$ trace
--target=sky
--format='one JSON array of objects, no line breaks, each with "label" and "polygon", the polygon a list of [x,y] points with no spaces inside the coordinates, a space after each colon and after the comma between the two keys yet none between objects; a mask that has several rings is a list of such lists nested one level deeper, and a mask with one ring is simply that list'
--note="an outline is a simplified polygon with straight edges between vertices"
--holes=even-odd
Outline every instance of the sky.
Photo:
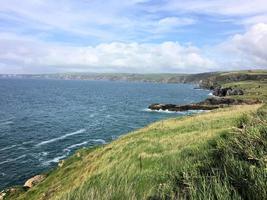
[{"label": "sky", "polygon": [[248,69],[267,69],[267,0],[261,0],[136,0],[16,0],[0,0],[0,74],[58,73],[65,72],[117,72],[140,73],[197,73],[211,71],[222,71]]}]

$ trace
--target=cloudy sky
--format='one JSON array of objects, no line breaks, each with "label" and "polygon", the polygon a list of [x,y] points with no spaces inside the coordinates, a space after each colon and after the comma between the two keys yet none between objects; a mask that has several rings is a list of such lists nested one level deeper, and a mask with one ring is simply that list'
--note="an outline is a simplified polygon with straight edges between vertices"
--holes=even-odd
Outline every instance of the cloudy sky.
[{"label": "cloudy sky", "polygon": [[142,73],[159,72],[194,73],[208,71],[229,70],[258,68],[267,69],[267,4],[266,0],[146,0],[22,0],[0,0],[0,73],[44,73],[67,72],[133,72]]}]

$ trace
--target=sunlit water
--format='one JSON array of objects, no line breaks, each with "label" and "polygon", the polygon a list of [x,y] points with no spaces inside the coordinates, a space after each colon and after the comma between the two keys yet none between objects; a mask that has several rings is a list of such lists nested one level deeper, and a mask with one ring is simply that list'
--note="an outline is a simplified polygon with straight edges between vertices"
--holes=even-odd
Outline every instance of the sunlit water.
[{"label": "sunlit water", "polygon": [[194,85],[180,84],[133,83],[125,82],[93,81],[35,80],[25,79],[0,79],[0,189],[11,185],[22,184],[27,178],[50,169],[57,164],[58,161],[65,158],[79,148],[105,144],[117,138],[121,135],[144,126],[154,121],[170,117],[185,115],[190,113],[151,112],[146,108],[152,103],[174,103],[181,104],[195,102],[202,100],[208,96],[209,91],[203,90],[194,90]]}]

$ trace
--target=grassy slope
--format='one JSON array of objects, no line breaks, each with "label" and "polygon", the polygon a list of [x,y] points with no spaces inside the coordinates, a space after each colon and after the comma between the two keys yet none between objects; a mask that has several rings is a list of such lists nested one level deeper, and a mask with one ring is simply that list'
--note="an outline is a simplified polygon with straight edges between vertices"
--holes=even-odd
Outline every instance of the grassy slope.
[{"label": "grassy slope", "polygon": [[[218,110],[194,116],[167,120],[155,123],[127,135],[107,145],[92,149],[82,149],[65,161],[63,167],[53,170],[45,181],[21,195],[17,199],[152,199],[236,199],[267,199],[267,173],[266,169],[267,159],[267,132],[266,128],[267,110],[265,105],[251,105],[249,106],[237,106]],[[246,90],[246,98],[259,98],[266,102],[266,82],[245,82],[227,83],[227,85],[241,87]]]},{"label": "grassy slope", "polygon": [[[145,199],[149,197],[165,194],[171,195],[175,195],[174,188],[177,186],[174,180],[184,173],[196,173],[197,176],[200,168],[210,164],[211,159],[208,159],[210,153],[212,141],[216,140],[221,136],[231,132],[233,126],[237,125],[238,119],[242,118],[243,113],[254,112],[258,109],[260,105],[255,105],[251,106],[237,106],[233,108],[223,109],[195,116],[178,119],[171,119],[156,123],[135,132],[127,135],[105,146],[92,150],[79,150],[80,158],[77,153],[67,160],[62,168],[53,171],[45,181],[22,196],[21,199],[39,199],[45,196],[45,199],[81,199],[130,199]],[[180,195],[185,195],[182,191]]]},{"label": "grassy slope", "polygon": [[226,87],[234,87],[243,89],[246,95],[242,96],[237,96],[234,98],[249,99],[258,99],[266,103],[267,101],[267,80],[263,80],[261,81],[243,81],[231,83],[224,84],[223,86]]}]

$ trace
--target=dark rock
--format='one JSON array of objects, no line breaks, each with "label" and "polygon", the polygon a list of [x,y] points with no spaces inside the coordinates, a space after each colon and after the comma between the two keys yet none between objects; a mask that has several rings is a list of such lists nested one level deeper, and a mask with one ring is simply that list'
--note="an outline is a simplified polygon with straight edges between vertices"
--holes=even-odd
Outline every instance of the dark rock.
[{"label": "dark rock", "polygon": [[226,95],[228,96],[235,95],[243,95],[244,94],[243,90],[239,89],[231,89],[233,90],[228,90]]},{"label": "dark rock", "polygon": [[213,91],[213,95],[216,96],[222,97],[226,96],[237,95],[242,95],[244,94],[243,90],[234,88],[234,89],[229,87],[229,88],[216,87]]},{"label": "dark rock", "polygon": [[236,99],[221,97],[210,97],[212,98],[207,98],[207,99],[201,102],[194,104],[181,105],[169,104],[153,104],[149,106],[149,109],[154,110],[165,110],[179,112],[179,111],[198,110],[211,110],[223,107],[232,105],[253,104],[262,103],[258,100],[246,100]]},{"label": "dark rock", "polygon": [[226,88],[216,87],[213,92],[213,95],[216,96],[223,97],[227,95],[227,91],[232,89],[230,88]]},{"label": "dark rock", "polygon": [[178,112],[180,111],[197,110],[210,110],[218,108],[218,106],[209,105],[193,104],[182,105],[166,104],[153,104],[149,106],[149,109],[154,110],[165,110]]},{"label": "dark rock", "polygon": [[175,108],[176,105],[172,104],[153,104],[149,106],[149,109],[154,110],[168,110],[174,108]]}]

